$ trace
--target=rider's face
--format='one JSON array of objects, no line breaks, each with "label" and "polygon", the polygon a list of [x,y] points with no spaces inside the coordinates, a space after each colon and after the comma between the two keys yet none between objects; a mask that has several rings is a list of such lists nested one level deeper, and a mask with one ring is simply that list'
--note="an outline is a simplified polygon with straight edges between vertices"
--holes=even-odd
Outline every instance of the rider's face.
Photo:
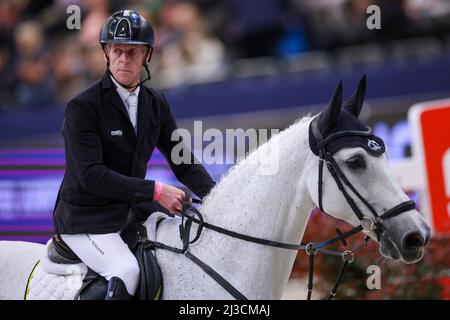
[{"label": "rider's face", "polygon": [[136,85],[140,81],[141,68],[147,56],[147,50],[146,46],[142,45],[118,44],[111,44],[106,47],[106,51],[108,54],[110,61],[110,70],[116,80],[121,83],[128,86]]}]

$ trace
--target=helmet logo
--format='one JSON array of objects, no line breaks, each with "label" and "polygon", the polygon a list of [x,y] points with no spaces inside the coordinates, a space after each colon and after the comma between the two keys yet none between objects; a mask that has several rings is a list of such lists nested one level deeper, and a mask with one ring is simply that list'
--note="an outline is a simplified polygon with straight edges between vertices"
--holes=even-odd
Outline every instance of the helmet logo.
[{"label": "helmet logo", "polygon": [[371,150],[376,151],[380,150],[381,148],[381,147],[376,141],[369,139],[368,140],[368,146]]},{"label": "helmet logo", "polygon": [[129,39],[131,38],[131,26],[129,21],[127,20],[129,19],[122,18],[118,23],[116,27],[116,29],[114,33],[114,39],[122,38]]}]

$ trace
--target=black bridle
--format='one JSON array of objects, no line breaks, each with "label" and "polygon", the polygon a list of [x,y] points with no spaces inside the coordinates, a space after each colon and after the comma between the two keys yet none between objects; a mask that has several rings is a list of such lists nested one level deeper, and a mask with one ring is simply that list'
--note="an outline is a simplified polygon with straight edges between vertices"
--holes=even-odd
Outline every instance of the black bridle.
[{"label": "black bridle", "polygon": [[[355,188],[346,177],[339,167],[331,154],[327,150],[327,145],[331,142],[339,138],[346,136],[356,136],[371,137],[372,131],[368,126],[366,131],[355,131],[351,130],[341,131],[324,138],[318,126],[318,117],[315,117],[310,124],[312,133],[319,149],[318,189],[318,195],[319,207],[322,212],[326,212],[323,208],[322,195],[323,197],[323,164],[326,163],[328,170],[335,181],[340,191],[343,195],[354,213],[361,222],[361,226],[365,233],[376,232],[378,242],[383,232],[382,224],[385,220],[396,216],[404,212],[415,209],[415,203],[411,200],[407,200],[379,215],[375,209],[370,204]],[[344,186],[344,184],[350,189],[371,213],[372,217],[366,216],[363,214]]]},{"label": "black bridle", "polygon": [[[197,241],[202,233],[203,227],[225,235],[242,240],[267,246],[297,251],[304,250],[309,257],[308,293],[307,300],[311,299],[313,288],[314,258],[317,253],[342,257],[343,262],[334,286],[331,290],[328,299],[332,299],[335,295],[349,264],[354,261],[355,252],[367,244],[370,239],[366,234],[363,243],[352,250],[338,251],[328,250],[324,248],[339,241],[347,247],[346,239],[362,231],[367,234],[374,231],[379,241],[382,231],[382,225],[383,221],[415,208],[415,203],[411,200],[403,202],[380,215],[375,210],[368,202],[353,186],[345,176],[336,163],[331,154],[326,151],[327,144],[336,139],[347,135],[358,136],[370,136],[372,132],[369,127],[366,131],[342,131],[324,138],[318,128],[316,116],[311,123],[312,132],[319,148],[319,172],[318,183],[319,205],[320,210],[324,213],[322,200],[323,190],[323,164],[326,163],[328,169],[346,200],[359,220],[361,224],[344,233],[336,228],[337,236],[319,243],[309,243],[293,244],[258,238],[236,232],[205,222],[201,213],[190,204],[190,197],[186,195],[181,212],[182,220],[179,227],[181,240],[183,241],[183,248],[171,247],[159,242],[145,239],[153,247],[167,250],[184,255],[200,267],[235,298],[241,300],[248,299],[230,283],[212,268],[191,253],[188,246]],[[345,188],[344,184],[354,193],[369,210],[374,218],[363,215],[353,199]],[[192,223],[196,223],[198,226],[194,240],[190,240],[190,234]],[[202,203],[201,200],[192,199],[193,203]]]}]

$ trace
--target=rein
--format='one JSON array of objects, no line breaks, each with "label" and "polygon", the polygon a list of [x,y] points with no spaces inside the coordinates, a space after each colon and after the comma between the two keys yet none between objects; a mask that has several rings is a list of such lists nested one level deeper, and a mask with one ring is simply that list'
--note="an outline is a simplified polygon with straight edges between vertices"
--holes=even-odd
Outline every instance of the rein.
[{"label": "rein", "polygon": [[[156,241],[148,240],[155,248],[167,250],[184,255],[200,267],[226,290],[237,300],[247,300],[247,298],[241,293],[230,283],[213,269],[190,252],[189,245],[199,240],[203,227],[231,237],[254,243],[277,248],[300,251],[304,250],[309,257],[308,298],[306,299],[311,300],[313,288],[314,258],[317,253],[342,257],[343,261],[336,282],[329,295],[328,299],[331,300],[336,294],[338,288],[349,263],[354,262],[354,253],[363,246],[367,245],[369,238],[366,236],[363,243],[353,250],[346,250],[341,252],[325,249],[323,248],[337,242],[347,245],[346,239],[358,233],[363,230],[362,226],[355,227],[348,231],[343,233],[338,229],[336,229],[338,235],[325,241],[317,243],[307,243],[296,244],[280,242],[251,236],[225,229],[221,227],[205,222],[201,213],[194,207],[189,204],[189,196],[186,196],[181,213],[182,221],[179,227],[181,240],[183,241],[183,248],[172,247]],[[193,222],[199,225],[194,239],[190,241],[190,232]],[[191,199],[195,203],[203,203],[199,199]],[[194,214],[187,214],[191,212]]]}]

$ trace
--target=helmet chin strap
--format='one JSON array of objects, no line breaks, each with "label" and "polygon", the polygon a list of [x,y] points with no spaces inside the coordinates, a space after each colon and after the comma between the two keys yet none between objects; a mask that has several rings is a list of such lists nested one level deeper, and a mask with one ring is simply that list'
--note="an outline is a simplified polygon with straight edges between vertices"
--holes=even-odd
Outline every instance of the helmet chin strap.
[{"label": "helmet chin strap", "polygon": [[106,56],[107,60],[107,71],[110,76],[118,83],[123,87],[129,90],[133,90],[138,87],[142,84],[149,80],[151,80],[151,77],[149,69],[147,62],[149,62],[151,59],[153,51],[153,49],[151,49],[149,58],[148,59],[143,65],[146,71],[146,77],[144,80],[140,80],[136,85],[132,86],[126,85],[122,83],[116,79],[110,70],[110,61],[109,57],[104,48],[104,47],[102,48]]}]

